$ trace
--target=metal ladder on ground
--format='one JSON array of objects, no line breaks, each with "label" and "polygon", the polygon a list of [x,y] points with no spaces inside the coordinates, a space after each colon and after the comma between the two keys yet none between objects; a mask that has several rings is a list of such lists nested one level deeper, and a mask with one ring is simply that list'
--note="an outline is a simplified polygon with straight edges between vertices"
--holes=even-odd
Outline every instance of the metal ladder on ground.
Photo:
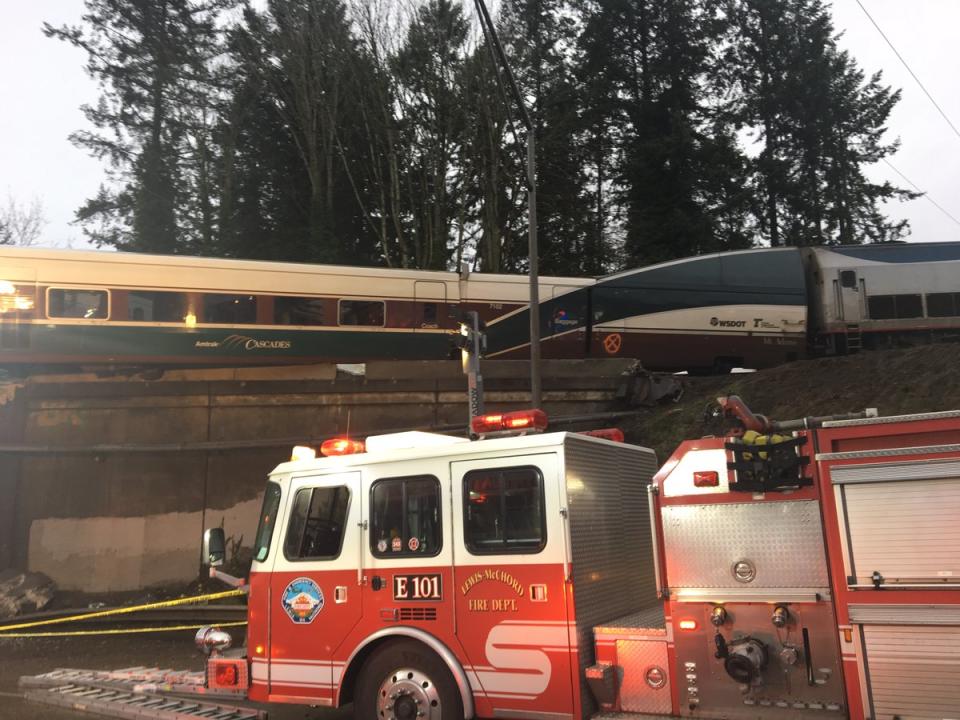
[{"label": "metal ladder on ground", "polygon": [[[114,671],[59,669],[42,675],[21,677],[19,685],[28,701],[66,708],[95,715],[142,720],[194,720],[201,717],[210,720],[267,720],[266,711],[217,702],[204,686],[202,672],[176,671],[140,667]],[[195,696],[175,698],[174,694]]]}]

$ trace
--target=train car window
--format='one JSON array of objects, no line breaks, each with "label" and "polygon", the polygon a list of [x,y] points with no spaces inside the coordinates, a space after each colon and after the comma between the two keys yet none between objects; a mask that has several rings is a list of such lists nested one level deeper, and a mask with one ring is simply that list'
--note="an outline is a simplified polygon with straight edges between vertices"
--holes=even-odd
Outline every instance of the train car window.
[{"label": "train car window", "polygon": [[960,293],[932,293],[926,295],[928,317],[955,317],[960,316]]},{"label": "train car window", "polygon": [[203,297],[203,322],[213,324],[256,324],[256,300],[254,296],[246,295],[208,294]]},{"label": "train car window", "polygon": [[47,317],[54,318],[100,319],[107,319],[109,312],[109,292],[104,290],[49,288],[47,296]]},{"label": "train car window", "polygon": [[324,302],[321,298],[301,297],[285,297],[279,296],[274,298],[274,323],[284,325],[324,325]]},{"label": "train car window", "polygon": [[890,295],[874,295],[868,297],[868,305],[869,317],[874,320],[895,319],[896,317],[894,296]]},{"label": "train car window", "polygon": [[840,281],[842,287],[856,289],[857,287],[857,279],[856,272],[851,270],[840,271]]},{"label": "train car window", "polygon": [[921,296],[912,294],[903,295],[876,295],[868,297],[868,306],[870,319],[876,320],[893,319],[903,319],[923,317],[923,310]]},{"label": "train car window", "polygon": [[284,554],[287,559],[293,561],[301,560],[334,559],[340,555],[343,539],[350,496],[349,488],[343,486],[331,487],[305,488],[298,490],[294,499],[284,544]]},{"label": "train car window", "polygon": [[384,326],[385,314],[385,303],[381,301],[351,300],[341,300],[339,304],[339,324],[345,326],[375,326],[380,327]]},{"label": "train car window", "polygon": [[183,293],[160,291],[129,291],[128,296],[128,320],[136,322],[183,322],[187,312],[187,296]]},{"label": "train car window", "polygon": [[464,509],[464,542],[471,554],[510,554],[514,553],[535,554],[540,552],[546,545],[546,526],[543,479],[537,468],[523,467],[475,470],[466,474],[463,479]]},{"label": "train car window", "polygon": [[371,488],[371,530],[370,534],[371,552],[377,558],[420,557],[436,556],[442,548],[441,493],[439,480],[433,476],[414,476],[379,480]]},{"label": "train car window", "polygon": [[898,319],[917,318],[923,317],[923,307],[921,295],[917,294],[895,295],[896,316]]},{"label": "train car window", "polygon": [[423,303],[422,324],[429,327],[438,327],[438,308],[437,303]]}]

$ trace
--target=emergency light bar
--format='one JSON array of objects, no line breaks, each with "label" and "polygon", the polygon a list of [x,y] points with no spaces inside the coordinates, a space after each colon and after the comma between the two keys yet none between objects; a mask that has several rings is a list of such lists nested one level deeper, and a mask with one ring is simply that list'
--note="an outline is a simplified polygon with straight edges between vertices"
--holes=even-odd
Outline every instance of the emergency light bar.
[{"label": "emergency light bar", "polygon": [[536,409],[531,409],[515,412],[483,415],[472,418],[471,423],[471,430],[475,435],[482,436],[494,434],[509,433],[540,432],[546,429],[548,422],[548,418],[542,410]]},{"label": "emergency light bar", "polygon": [[365,451],[364,441],[345,438],[332,438],[323,442],[321,446],[321,453],[326,457],[341,456],[364,453]]},{"label": "emergency light bar", "polygon": [[313,460],[316,456],[316,452],[313,448],[306,446],[296,446],[292,449],[291,456],[291,461]]},{"label": "emergency light bar", "polygon": [[580,431],[578,434],[605,439],[613,442],[617,442],[621,443],[625,442],[625,436],[622,430],[618,428],[605,428],[586,431]]}]

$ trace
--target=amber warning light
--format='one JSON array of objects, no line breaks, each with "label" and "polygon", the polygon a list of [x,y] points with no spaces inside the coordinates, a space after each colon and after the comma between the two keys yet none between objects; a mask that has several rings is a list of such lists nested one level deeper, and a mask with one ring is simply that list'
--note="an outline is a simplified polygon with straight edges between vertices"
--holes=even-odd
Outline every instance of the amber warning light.
[{"label": "amber warning light", "polygon": [[344,438],[333,438],[323,442],[321,446],[321,452],[325,457],[340,456],[363,453],[365,449],[363,441]]},{"label": "amber warning light", "polygon": [[545,430],[548,424],[548,418],[542,410],[535,409],[507,413],[491,414],[474,417],[471,421],[471,429],[474,434],[480,436],[495,434],[507,434],[531,432],[539,432]]}]

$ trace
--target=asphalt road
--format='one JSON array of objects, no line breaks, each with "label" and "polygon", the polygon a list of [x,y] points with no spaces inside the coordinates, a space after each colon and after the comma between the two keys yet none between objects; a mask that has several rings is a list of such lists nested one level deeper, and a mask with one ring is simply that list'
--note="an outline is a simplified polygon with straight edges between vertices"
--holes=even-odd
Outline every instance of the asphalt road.
[{"label": "asphalt road", "polygon": [[[20,676],[40,674],[61,667],[96,669],[114,669],[139,666],[200,670],[203,666],[203,657],[193,648],[192,631],[159,634],[46,639],[0,639],[0,720],[89,720],[94,716],[27,702],[19,695],[17,683]],[[352,716],[352,708],[337,710],[299,706],[273,706],[268,708],[270,720],[349,720]]]}]

